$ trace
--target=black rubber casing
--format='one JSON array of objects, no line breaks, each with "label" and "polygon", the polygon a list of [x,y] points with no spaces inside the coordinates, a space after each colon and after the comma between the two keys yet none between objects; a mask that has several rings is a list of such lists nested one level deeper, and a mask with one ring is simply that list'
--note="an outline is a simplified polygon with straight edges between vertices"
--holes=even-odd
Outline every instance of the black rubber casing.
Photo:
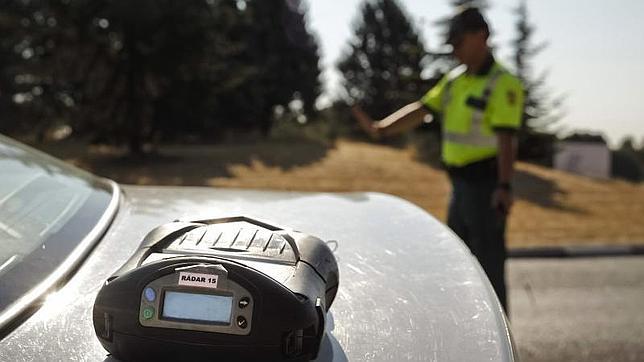
[{"label": "black rubber casing", "polygon": [[[321,239],[293,231],[288,231],[244,217],[236,217],[195,222],[175,222],[164,225],[150,232],[132,258],[108,280],[99,292],[94,305],[93,320],[96,334],[104,348],[116,358],[128,361],[161,360],[204,361],[306,361],[316,358],[324,332],[325,316],[335,297],[338,286],[338,267],[332,252]],[[248,335],[237,335],[190,330],[144,327],[139,321],[141,294],[147,283],[174,272],[177,268],[196,265],[218,265],[226,269],[229,279],[249,291],[253,298],[252,327]],[[234,222],[247,224],[277,233],[286,240],[294,252],[293,263],[277,263],[283,276],[285,266],[292,268],[287,278],[279,278],[272,271],[274,265],[270,258],[259,255],[252,264],[245,261],[248,252],[230,249],[189,250],[181,253],[167,248],[185,234],[203,227]],[[141,264],[152,254],[163,254],[161,258]]]}]

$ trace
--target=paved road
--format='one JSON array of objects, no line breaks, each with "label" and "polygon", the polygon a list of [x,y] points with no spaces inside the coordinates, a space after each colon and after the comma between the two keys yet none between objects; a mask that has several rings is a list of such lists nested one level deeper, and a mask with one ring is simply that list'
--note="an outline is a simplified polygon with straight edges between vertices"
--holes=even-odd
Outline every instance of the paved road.
[{"label": "paved road", "polygon": [[510,259],[507,265],[512,328],[522,361],[644,361],[644,256],[630,257],[546,259]]}]

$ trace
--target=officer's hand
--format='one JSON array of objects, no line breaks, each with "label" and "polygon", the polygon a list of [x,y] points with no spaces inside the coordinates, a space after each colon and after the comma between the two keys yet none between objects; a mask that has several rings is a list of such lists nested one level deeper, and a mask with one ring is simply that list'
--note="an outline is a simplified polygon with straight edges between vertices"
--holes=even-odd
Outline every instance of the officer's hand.
[{"label": "officer's hand", "polygon": [[351,113],[357,121],[361,128],[372,138],[376,140],[380,138],[380,132],[372,118],[364,112],[360,106],[354,105],[351,109]]},{"label": "officer's hand", "polygon": [[506,189],[501,188],[497,188],[494,192],[492,196],[492,205],[494,209],[504,216],[509,214],[514,201],[513,196],[511,191]]}]

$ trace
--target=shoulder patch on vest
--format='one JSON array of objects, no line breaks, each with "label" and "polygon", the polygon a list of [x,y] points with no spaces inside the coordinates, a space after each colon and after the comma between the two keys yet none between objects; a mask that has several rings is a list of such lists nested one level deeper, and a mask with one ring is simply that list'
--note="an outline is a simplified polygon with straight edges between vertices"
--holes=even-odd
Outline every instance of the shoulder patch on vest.
[{"label": "shoulder patch on vest", "polygon": [[517,95],[515,91],[513,90],[508,90],[506,94],[508,104],[512,106],[516,105],[517,99]]}]

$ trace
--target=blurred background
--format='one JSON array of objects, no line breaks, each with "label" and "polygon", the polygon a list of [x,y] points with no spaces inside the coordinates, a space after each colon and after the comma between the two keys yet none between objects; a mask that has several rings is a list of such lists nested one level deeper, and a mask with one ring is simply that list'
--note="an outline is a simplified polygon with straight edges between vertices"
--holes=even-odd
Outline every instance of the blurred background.
[{"label": "blurred background", "polygon": [[[349,114],[349,104],[357,102],[376,119],[418,99],[456,64],[443,40],[447,20],[459,5],[473,4],[483,8],[492,27],[491,41],[497,58],[523,80],[527,94],[515,182],[516,203],[508,230],[508,247],[516,259],[509,261],[511,316],[522,357],[526,360],[644,360],[644,324],[637,301],[644,301],[644,264],[638,255],[644,245],[644,131],[640,124],[643,116],[644,52],[644,2],[628,0],[611,1],[499,0],[492,1],[418,0],[208,0],[202,1],[148,0],[66,0],[2,0],[0,8],[0,131],[99,175],[130,184],[209,186],[308,191],[380,191],[404,197],[444,221],[450,185],[439,164],[440,128],[435,121],[405,135],[380,142],[369,141]],[[609,258],[577,258],[566,262],[518,257],[588,255],[629,255]]]}]

